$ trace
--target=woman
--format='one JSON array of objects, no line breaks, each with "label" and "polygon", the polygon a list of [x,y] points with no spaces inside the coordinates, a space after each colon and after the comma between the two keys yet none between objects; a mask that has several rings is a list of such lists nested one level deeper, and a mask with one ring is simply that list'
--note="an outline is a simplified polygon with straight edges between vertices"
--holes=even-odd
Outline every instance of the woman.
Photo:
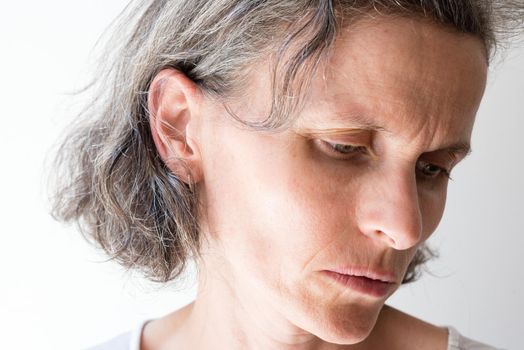
[{"label": "woman", "polygon": [[164,282],[178,278],[191,258],[198,268],[198,291],[196,301],[159,319],[148,320],[140,327],[94,349],[493,349],[460,335],[454,328],[437,327],[385,305],[385,301],[403,284],[417,279],[417,268],[432,255],[424,243],[437,227],[444,209],[448,178],[453,167],[467,155],[475,116],[485,88],[488,64],[499,32],[508,22],[503,20],[509,13],[519,16],[524,6],[516,1],[497,8],[488,2],[443,0],[435,1],[264,1],[242,0],[142,1],[124,14],[96,82],[94,98],[80,124],[67,139],[57,162],[69,170],[56,198],[55,214],[59,219],[79,221],[83,233],[125,267],[141,269],[151,280]]}]

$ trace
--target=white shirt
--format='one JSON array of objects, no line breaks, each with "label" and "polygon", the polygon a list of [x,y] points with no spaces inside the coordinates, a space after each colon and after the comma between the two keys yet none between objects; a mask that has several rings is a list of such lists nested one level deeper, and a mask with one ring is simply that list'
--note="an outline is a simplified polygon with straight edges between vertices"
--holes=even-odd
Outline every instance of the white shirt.
[{"label": "white shirt", "polygon": [[[140,342],[143,326],[150,320],[141,320],[133,330],[121,334],[105,342],[86,349],[87,350],[140,350]],[[448,346],[447,350],[503,350],[476,341],[462,336],[453,326],[447,326],[448,332]]]}]

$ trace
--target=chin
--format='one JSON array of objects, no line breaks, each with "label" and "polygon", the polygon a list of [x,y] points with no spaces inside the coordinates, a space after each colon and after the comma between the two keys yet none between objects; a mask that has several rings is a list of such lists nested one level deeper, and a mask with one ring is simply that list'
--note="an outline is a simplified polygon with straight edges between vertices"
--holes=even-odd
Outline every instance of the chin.
[{"label": "chin", "polygon": [[309,311],[307,316],[303,321],[303,329],[323,340],[330,343],[345,345],[357,344],[365,340],[371,333],[377,321],[382,305],[361,305],[354,304],[342,306],[337,305],[313,312]]}]

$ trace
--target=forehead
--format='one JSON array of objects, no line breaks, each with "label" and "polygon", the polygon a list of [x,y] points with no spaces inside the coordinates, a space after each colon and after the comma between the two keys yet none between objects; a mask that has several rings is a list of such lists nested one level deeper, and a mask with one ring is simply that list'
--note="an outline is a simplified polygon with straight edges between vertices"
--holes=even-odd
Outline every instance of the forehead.
[{"label": "forehead", "polygon": [[468,138],[484,89],[487,67],[482,41],[470,35],[462,35],[422,19],[396,18],[365,19],[340,32],[330,57],[320,68],[314,82],[303,114],[297,123],[312,127],[319,126],[348,127],[355,121],[400,133],[407,138],[423,137],[442,133],[458,133],[452,137]]}]

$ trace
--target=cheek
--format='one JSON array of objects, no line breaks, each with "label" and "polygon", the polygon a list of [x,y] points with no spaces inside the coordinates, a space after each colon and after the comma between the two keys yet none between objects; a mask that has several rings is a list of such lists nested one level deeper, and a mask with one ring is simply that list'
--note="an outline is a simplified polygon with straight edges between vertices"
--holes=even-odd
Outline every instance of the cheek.
[{"label": "cheek", "polygon": [[256,252],[263,262],[274,266],[277,261],[287,273],[299,274],[316,253],[331,242],[337,229],[337,211],[329,191],[322,191],[322,184],[326,181],[321,181],[300,157],[293,157],[291,153],[290,156],[283,155],[250,163],[250,171],[256,175],[256,185],[247,183],[244,188],[249,189],[250,196],[245,208],[246,214],[253,219],[246,223],[250,232],[249,240],[253,248],[263,244],[272,248]]},{"label": "cheek", "polygon": [[241,266],[246,272],[264,277],[270,276],[274,279],[284,278],[283,271],[288,275],[285,279],[297,277],[317,252],[327,246],[335,239],[334,234],[341,231],[344,225],[336,219],[344,216],[337,212],[337,206],[332,196],[337,192],[327,184],[312,162],[304,156],[304,145],[297,144],[293,149],[285,138],[256,136],[251,131],[248,135],[241,133],[225,139],[209,159],[208,167],[204,170],[206,182],[206,199],[211,232],[217,232],[217,237],[228,250],[225,255],[237,260],[235,264]]},{"label": "cheek", "polygon": [[340,232],[342,225],[339,221],[340,216],[337,210],[336,202],[332,200],[329,191],[322,191],[321,181],[316,180],[313,176],[307,175],[304,165],[289,160],[281,165],[277,175],[273,172],[265,177],[266,181],[258,186],[256,196],[258,200],[254,203],[253,211],[256,211],[258,234],[264,240],[273,242],[283,258],[296,263],[294,267],[288,266],[288,268],[303,269],[318,251],[323,249],[336,239],[336,232]]},{"label": "cheek", "polygon": [[435,231],[438,226],[443,215],[446,201],[447,191],[447,183],[441,189],[437,190],[427,191],[428,192],[421,191],[421,195],[419,197],[419,201],[420,207],[423,223],[423,234],[426,239]]}]

